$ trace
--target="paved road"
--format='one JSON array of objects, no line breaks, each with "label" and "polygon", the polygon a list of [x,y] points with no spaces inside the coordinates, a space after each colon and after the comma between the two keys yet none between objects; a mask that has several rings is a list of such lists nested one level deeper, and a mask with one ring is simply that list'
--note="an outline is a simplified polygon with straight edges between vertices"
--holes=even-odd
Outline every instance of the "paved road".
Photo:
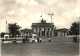
[{"label": "paved road", "polygon": [[71,38],[63,38],[59,39],[61,38],[56,39],[58,38],[54,38],[53,37],[52,42],[48,42],[47,40],[49,39],[44,40],[44,37],[43,39],[44,41],[40,43],[20,43],[16,44],[8,43],[2,43],[1,48],[2,49],[1,52],[2,56],[78,56],[79,54],[79,43],[73,43]]}]

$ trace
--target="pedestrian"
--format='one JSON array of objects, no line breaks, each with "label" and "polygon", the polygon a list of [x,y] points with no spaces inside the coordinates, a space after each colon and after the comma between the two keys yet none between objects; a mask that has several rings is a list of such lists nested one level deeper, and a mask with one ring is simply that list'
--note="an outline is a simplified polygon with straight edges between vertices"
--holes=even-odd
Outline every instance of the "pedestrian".
[{"label": "pedestrian", "polygon": [[28,40],[28,36],[26,34],[26,43]]},{"label": "pedestrian", "polygon": [[13,43],[17,43],[16,38],[16,36],[15,38],[14,36]]},{"label": "pedestrian", "polygon": [[25,43],[25,37],[23,37],[23,43]]},{"label": "pedestrian", "polygon": [[40,40],[40,42],[42,42],[41,38],[39,38]]},{"label": "pedestrian", "polygon": [[49,36],[49,41],[47,42],[51,42],[51,38]]},{"label": "pedestrian", "polygon": [[39,38],[37,38],[37,42],[39,43]]}]

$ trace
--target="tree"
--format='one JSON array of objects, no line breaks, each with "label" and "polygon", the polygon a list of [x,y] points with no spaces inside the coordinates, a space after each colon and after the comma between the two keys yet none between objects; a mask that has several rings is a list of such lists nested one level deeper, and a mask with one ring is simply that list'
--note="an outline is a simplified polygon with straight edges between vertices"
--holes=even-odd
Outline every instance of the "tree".
[{"label": "tree", "polygon": [[73,23],[72,24],[72,25],[70,29],[72,34],[75,35],[76,35],[76,38],[78,34],[79,36],[79,22],[75,22]]},{"label": "tree", "polygon": [[18,23],[13,23],[15,24],[9,24],[9,28],[8,26],[10,34],[14,37],[18,34],[19,34],[19,29],[22,28],[18,25],[16,24]]}]

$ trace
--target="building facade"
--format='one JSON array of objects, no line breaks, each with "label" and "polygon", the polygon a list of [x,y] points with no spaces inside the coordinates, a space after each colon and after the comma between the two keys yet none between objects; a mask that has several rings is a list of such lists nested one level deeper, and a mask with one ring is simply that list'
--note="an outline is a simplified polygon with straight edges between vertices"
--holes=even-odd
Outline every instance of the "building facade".
[{"label": "building facade", "polygon": [[54,24],[52,23],[46,23],[46,21],[42,19],[40,23],[32,23],[32,32],[36,34],[38,35],[36,36],[43,37],[53,37],[54,35]]},{"label": "building facade", "polygon": [[32,30],[30,29],[24,29],[20,31],[22,37],[23,36],[30,36],[28,35],[32,34]]},{"label": "building facade", "polygon": [[54,32],[54,36],[57,37],[65,37],[69,35],[69,30],[65,28],[61,28],[63,29],[55,29]]}]

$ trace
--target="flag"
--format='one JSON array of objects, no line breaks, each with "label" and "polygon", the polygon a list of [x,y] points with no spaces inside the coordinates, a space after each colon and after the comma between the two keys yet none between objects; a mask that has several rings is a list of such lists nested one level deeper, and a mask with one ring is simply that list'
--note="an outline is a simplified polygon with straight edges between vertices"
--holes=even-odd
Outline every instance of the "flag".
[{"label": "flag", "polygon": [[42,16],[43,15],[39,16],[42,17]]},{"label": "flag", "polygon": [[7,25],[7,21],[6,19],[6,23]]}]

